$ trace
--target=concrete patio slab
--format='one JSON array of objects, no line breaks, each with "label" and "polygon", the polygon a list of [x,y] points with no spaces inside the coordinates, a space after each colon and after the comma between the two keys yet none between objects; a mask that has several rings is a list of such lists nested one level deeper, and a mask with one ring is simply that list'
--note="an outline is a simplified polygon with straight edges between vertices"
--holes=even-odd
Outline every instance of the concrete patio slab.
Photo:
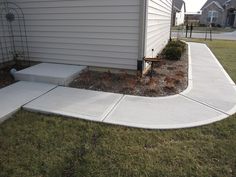
[{"label": "concrete patio slab", "polygon": [[22,107],[23,105],[47,92],[56,87],[55,85],[38,83],[34,83],[30,82],[21,81],[7,87],[0,89],[0,122],[1,122],[5,120],[14,113]]},{"label": "concrete patio slab", "polygon": [[40,82],[53,84],[57,85],[66,86],[75,79],[75,78],[82,70],[86,68],[87,67],[82,66],[68,65],[60,64],[42,63],[37,65],[36,65],[17,72],[14,75],[14,76],[16,80],[27,81]]},{"label": "concrete patio slab", "polygon": [[59,115],[62,115],[70,117],[79,118],[96,121],[102,121],[106,116],[122,97],[122,95],[118,94],[101,92],[69,88],[61,87],[57,87],[57,88],[41,97],[34,101],[24,106],[24,109],[34,111],[45,113],[51,113]]},{"label": "concrete patio slab", "polygon": [[212,119],[216,120],[220,120],[228,116],[208,107],[179,95],[178,96],[159,98],[150,98],[130,96],[125,96],[124,98],[118,105],[104,121],[104,122],[113,124],[124,125],[134,127],[138,127],[152,129],[170,129],[185,128],[203,125],[211,123]]}]

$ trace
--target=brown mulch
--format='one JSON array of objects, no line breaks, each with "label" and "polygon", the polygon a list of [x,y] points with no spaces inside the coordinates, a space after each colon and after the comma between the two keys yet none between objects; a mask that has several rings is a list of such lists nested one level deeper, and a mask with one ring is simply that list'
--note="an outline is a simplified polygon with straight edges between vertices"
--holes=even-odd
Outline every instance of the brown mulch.
[{"label": "brown mulch", "polygon": [[6,86],[10,85],[15,82],[13,77],[11,76],[10,71],[11,68],[9,67],[5,68],[4,68],[0,70],[0,88],[6,87]]},{"label": "brown mulch", "polygon": [[173,95],[181,92],[187,88],[188,84],[188,53],[187,50],[179,61],[172,61],[163,59],[160,63],[154,66],[154,70],[152,79],[150,76],[150,72],[146,75],[142,77],[138,75],[133,75],[125,73],[121,74],[116,74],[109,72],[105,72],[91,71],[87,70],[81,73],[70,85],[70,87],[77,88],[109,92],[125,94],[131,95],[146,96],[152,97]]},{"label": "brown mulch", "polygon": [[15,65],[6,66],[0,69],[0,89],[7,86],[12,84],[16,82],[13,77],[10,73],[10,71],[13,67],[14,68],[18,71],[23,69],[27,67],[26,66],[22,66],[18,64],[13,64]]}]

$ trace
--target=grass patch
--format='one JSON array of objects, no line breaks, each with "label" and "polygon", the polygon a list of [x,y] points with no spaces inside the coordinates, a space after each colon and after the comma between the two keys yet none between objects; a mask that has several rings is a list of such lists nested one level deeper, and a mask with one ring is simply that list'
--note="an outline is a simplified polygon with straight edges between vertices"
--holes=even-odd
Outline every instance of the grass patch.
[{"label": "grass patch", "polygon": [[0,126],[0,176],[3,177],[35,177],[84,176],[101,176],[167,176],[171,177],[188,176],[211,176],[228,177],[236,175],[236,125],[235,116],[222,122],[200,128],[170,131],[152,131],[107,125],[72,119],[65,119],[61,117],[49,116],[21,111]]},{"label": "grass patch", "polygon": [[[74,119],[67,119],[57,116],[49,116],[22,111],[20,111],[11,118],[0,125],[0,177],[88,177],[95,176],[102,177],[121,176],[136,177],[144,176],[186,177],[236,177],[236,115],[231,116],[229,119],[210,125],[202,127],[190,129],[166,131],[153,131],[115,126]],[[236,56],[235,49],[236,43],[228,41],[215,41],[207,43],[213,50],[224,66],[235,79],[235,66],[233,61]]]}]

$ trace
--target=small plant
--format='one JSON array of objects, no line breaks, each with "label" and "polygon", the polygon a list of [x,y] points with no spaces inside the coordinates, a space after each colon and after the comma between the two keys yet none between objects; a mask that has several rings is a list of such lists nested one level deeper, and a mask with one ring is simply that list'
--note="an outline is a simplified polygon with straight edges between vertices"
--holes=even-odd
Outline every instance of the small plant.
[{"label": "small plant", "polygon": [[181,58],[182,54],[186,49],[186,45],[185,43],[178,40],[176,41],[170,41],[165,48],[162,53],[162,54],[166,59],[171,60],[179,60]]}]

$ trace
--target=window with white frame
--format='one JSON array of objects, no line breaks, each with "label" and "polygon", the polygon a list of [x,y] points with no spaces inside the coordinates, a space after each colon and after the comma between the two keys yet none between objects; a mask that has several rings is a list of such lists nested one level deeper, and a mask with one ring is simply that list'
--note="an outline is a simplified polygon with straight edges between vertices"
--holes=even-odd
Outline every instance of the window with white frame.
[{"label": "window with white frame", "polygon": [[208,14],[207,21],[210,23],[215,23],[217,21],[218,17],[218,12],[213,10],[209,11],[208,10]]}]

